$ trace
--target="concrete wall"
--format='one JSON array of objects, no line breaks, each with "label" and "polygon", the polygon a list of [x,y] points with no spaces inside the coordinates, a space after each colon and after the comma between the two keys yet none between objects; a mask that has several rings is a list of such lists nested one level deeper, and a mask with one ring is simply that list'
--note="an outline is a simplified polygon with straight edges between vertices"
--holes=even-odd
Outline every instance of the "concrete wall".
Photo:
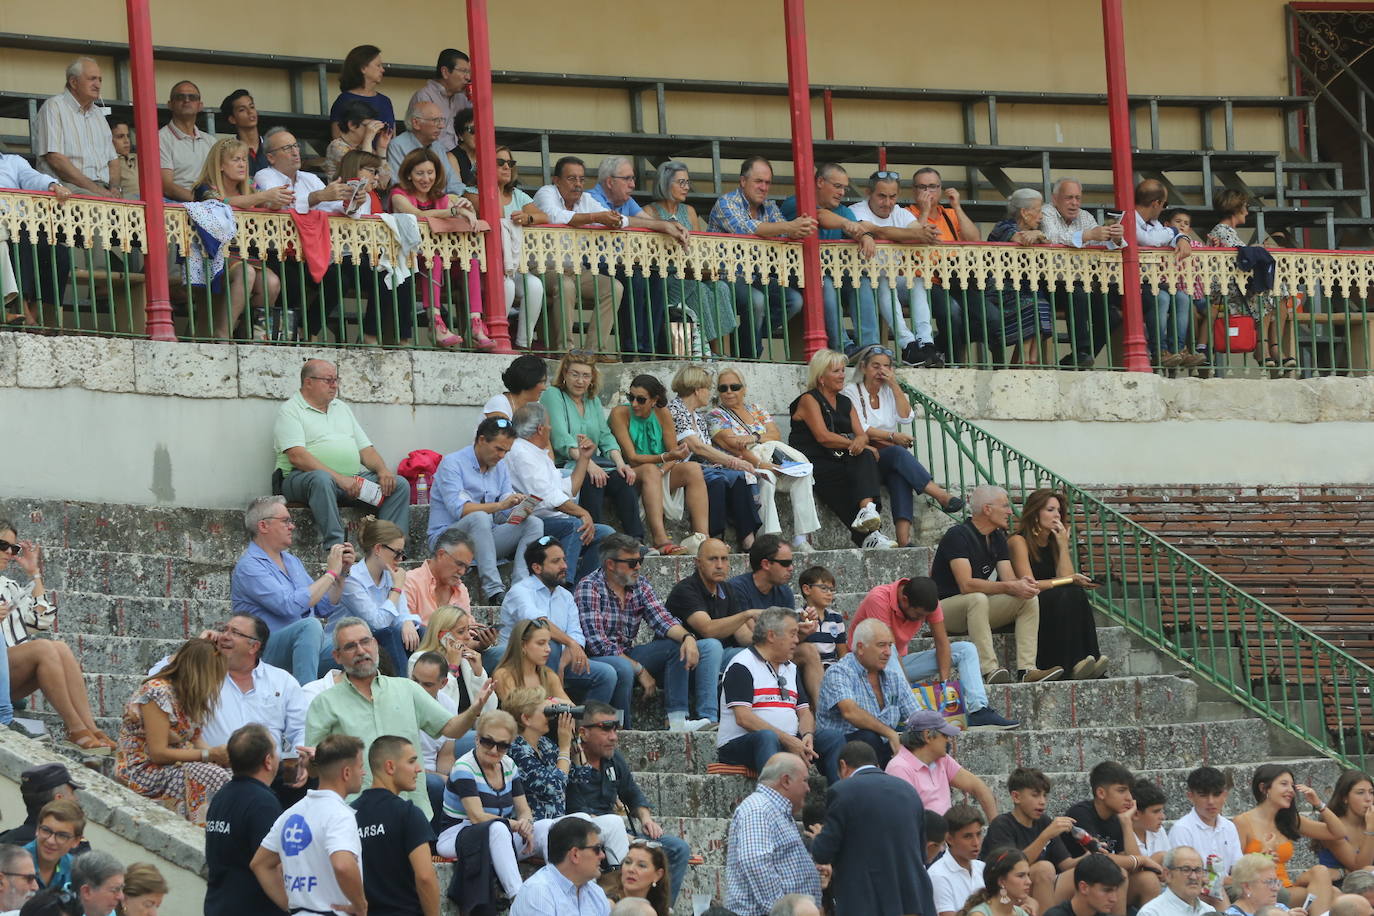
[{"label": "concrete wall", "polygon": [[[392,467],[413,448],[452,451],[469,443],[483,402],[499,390],[504,357],[417,351],[331,351],[288,347],[178,344],[0,333],[0,405],[16,436],[6,451],[9,462],[0,490],[15,495],[122,503],[232,507],[266,491],[273,462],[270,430],[278,403],[296,389],[300,364],[309,355],[331,356],[340,362],[341,392]],[[1242,379],[1167,380],[1157,376],[1099,372],[908,370],[907,379],[947,406],[1078,484],[1364,484],[1374,477],[1374,424],[1368,422],[1374,379],[1334,378],[1278,381]],[[782,416],[802,385],[803,369],[788,365],[746,366],[751,397]],[[608,404],[636,372],[653,371],[667,382],[677,367],[671,363],[603,366],[603,396]]]}]

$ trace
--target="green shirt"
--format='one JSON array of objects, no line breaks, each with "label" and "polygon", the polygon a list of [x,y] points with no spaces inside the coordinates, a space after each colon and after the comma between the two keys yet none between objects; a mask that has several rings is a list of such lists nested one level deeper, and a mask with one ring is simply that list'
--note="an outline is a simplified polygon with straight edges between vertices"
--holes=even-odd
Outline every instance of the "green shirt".
[{"label": "green shirt", "polygon": [[356,420],[349,406],[337,398],[331,401],[326,413],[314,408],[298,392],[280,406],[273,432],[274,446],[277,453],[277,469],[289,474],[294,468],[285,453],[288,448],[303,447],[330,470],[340,474],[357,475],[362,468],[360,452],[372,444]]},{"label": "green shirt", "polygon": [[612,451],[619,450],[619,446],[607,424],[605,411],[595,396],[585,396],[583,400],[583,411],[579,412],[576,401],[560,389],[549,386],[541,396],[541,402],[549,412],[551,429],[551,445],[559,463],[569,460],[576,446],[578,433],[584,434],[596,444],[598,455],[609,459]]},{"label": "green shirt", "polygon": [[[367,761],[367,750],[375,739],[383,735],[396,735],[411,741],[418,751],[421,747],[419,736],[422,731],[436,738],[453,715],[415,682],[405,678],[378,675],[373,681],[371,701],[364,697],[346,676],[319,695],[309,704],[306,720],[305,744],[312,747],[329,734],[340,733],[359,737],[364,743],[364,763],[367,770],[363,790],[371,787],[372,777]],[[400,795],[414,803],[429,817],[432,813],[424,780],[418,780],[416,789]]]}]

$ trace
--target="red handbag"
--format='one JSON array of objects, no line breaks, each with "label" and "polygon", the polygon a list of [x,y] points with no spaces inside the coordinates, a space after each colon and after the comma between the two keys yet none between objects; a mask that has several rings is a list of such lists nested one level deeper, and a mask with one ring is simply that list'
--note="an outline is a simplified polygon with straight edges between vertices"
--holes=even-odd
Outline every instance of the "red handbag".
[{"label": "red handbag", "polygon": [[1248,315],[1218,316],[1214,321],[1213,334],[1213,345],[1216,353],[1252,353],[1257,347],[1257,327],[1255,319]]}]

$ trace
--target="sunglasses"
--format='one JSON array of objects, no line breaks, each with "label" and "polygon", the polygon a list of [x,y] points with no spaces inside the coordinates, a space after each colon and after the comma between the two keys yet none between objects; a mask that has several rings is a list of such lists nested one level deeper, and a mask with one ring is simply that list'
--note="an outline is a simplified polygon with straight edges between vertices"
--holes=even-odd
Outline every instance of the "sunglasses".
[{"label": "sunglasses", "polygon": [[720,384],[716,387],[719,393],[732,392],[737,392],[743,390],[744,385],[740,383],[732,383],[730,384]]},{"label": "sunglasses", "polygon": [[652,850],[663,848],[663,844],[658,841],[638,837],[630,841],[629,848],[643,848]]},{"label": "sunglasses", "polygon": [[886,170],[874,172],[870,177],[870,181],[887,180],[892,180],[900,182],[901,178],[900,174],[894,171]]},{"label": "sunglasses", "polygon": [[641,557],[635,557],[633,558],[613,558],[611,562],[625,564],[628,568],[633,569],[640,567],[643,561]]},{"label": "sunglasses", "polygon": [[17,543],[12,543],[0,538],[0,553],[8,552],[17,557],[22,551],[22,547]]},{"label": "sunglasses", "polygon": [[546,535],[539,538],[535,543],[544,547],[551,546],[559,541],[556,537],[550,535]]},{"label": "sunglasses", "polygon": [[636,404],[642,404],[647,403],[651,400],[649,396],[635,395],[629,395],[628,397],[630,402]]},{"label": "sunglasses", "polygon": [[785,677],[780,674],[776,676],[776,682],[781,702],[788,703],[790,695]]},{"label": "sunglasses", "polygon": [[781,559],[769,557],[771,558],[766,558],[770,562],[789,568],[794,564],[794,558]]},{"label": "sunglasses", "polygon": [[593,723],[584,723],[582,727],[598,729],[605,732],[612,732],[620,730],[620,723],[613,720]]},{"label": "sunglasses", "polygon": [[513,169],[517,164],[517,160],[502,158],[499,157],[494,160],[498,167],[508,166]]},{"label": "sunglasses", "polygon": [[602,856],[606,853],[605,844],[593,844],[595,845],[573,847],[577,849],[592,851],[598,856]]},{"label": "sunglasses", "polygon": [[491,750],[497,750],[503,754],[510,750],[511,742],[505,742],[497,740],[487,736],[479,736],[478,743],[484,748]]}]

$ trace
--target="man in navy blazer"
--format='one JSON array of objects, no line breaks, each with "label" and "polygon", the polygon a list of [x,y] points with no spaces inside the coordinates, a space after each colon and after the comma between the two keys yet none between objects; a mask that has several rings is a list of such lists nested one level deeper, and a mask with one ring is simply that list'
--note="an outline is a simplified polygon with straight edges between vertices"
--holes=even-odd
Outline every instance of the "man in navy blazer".
[{"label": "man in navy blazer", "polygon": [[909,784],[878,769],[874,749],[864,742],[852,741],[844,746],[839,759],[840,780],[828,790],[826,820],[811,849],[816,863],[833,867],[829,889],[835,902],[837,916],[936,916],[931,882],[927,874],[924,857],[925,841],[924,808],[917,792]]}]

